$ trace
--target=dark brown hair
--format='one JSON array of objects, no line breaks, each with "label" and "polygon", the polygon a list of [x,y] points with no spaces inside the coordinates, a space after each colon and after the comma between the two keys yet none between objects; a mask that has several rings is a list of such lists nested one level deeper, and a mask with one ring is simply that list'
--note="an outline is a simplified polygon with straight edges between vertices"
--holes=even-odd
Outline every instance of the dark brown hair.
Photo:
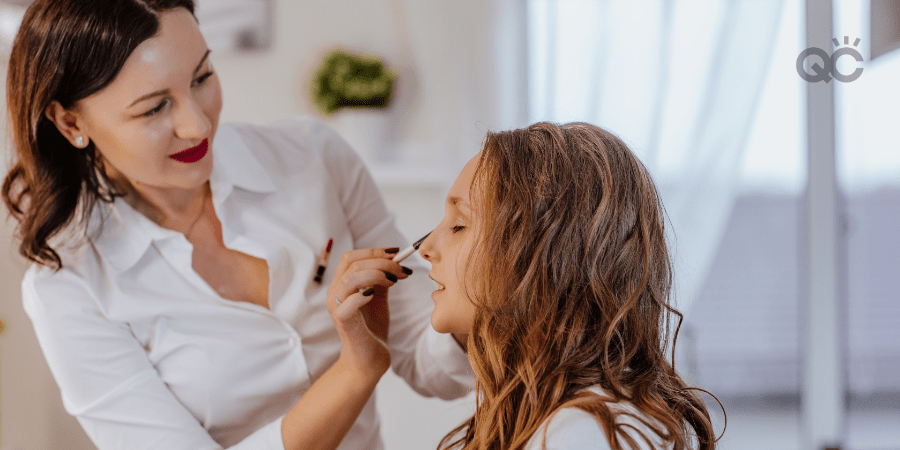
[{"label": "dark brown hair", "polygon": [[[637,448],[638,442],[629,428],[646,441],[650,436],[615,419],[624,414],[642,422],[652,433],[678,450],[695,446],[705,450],[714,449],[716,440],[708,411],[695,389],[688,386],[666,358],[672,314],[681,320],[681,314],[669,304],[672,273],[664,232],[664,211],[648,171],[621,140],[605,130],[586,123],[537,123],[527,128],[488,134],[469,194],[474,206],[476,236],[465,284],[477,308],[468,344],[469,357],[476,375],[477,406],[473,417],[445,437],[439,448],[490,449],[521,449],[551,415],[563,407],[576,407],[593,414],[606,433],[611,449]],[[642,414],[632,414],[609,406],[618,402],[630,403]],[[591,386],[601,386],[605,397],[584,391]]]},{"label": "dark brown hair", "polygon": [[135,48],[159,31],[159,13],[179,7],[194,12],[194,0],[37,0],[28,9],[13,44],[8,70],[7,103],[15,160],[3,183],[2,196],[8,209],[18,222],[17,238],[22,240],[18,251],[29,260],[56,268],[62,267],[62,261],[48,241],[79,216],[85,221],[98,201],[112,201],[114,194],[102,168],[102,160],[92,142],[84,150],[72,146],[44,114],[49,104],[56,99],[67,110],[81,100],[103,89],[113,81]]}]

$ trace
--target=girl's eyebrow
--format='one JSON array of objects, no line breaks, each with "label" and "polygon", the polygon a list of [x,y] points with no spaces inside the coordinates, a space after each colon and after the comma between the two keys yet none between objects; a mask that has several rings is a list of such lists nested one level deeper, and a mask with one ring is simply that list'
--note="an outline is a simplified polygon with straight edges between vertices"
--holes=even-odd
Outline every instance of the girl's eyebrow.
[{"label": "girl's eyebrow", "polygon": [[467,202],[463,199],[461,197],[455,196],[449,196],[447,199],[447,203],[453,206],[461,207],[465,207],[467,209],[471,209]]}]

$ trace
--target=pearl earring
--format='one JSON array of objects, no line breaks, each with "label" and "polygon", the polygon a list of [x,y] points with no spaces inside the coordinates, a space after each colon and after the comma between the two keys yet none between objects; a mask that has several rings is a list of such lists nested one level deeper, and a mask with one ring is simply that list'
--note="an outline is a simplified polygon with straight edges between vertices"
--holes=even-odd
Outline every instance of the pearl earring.
[{"label": "pearl earring", "polygon": [[79,148],[84,146],[84,138],[81,136],[79,136],[75,138],[75,143],[78,148],[79,146]]}]

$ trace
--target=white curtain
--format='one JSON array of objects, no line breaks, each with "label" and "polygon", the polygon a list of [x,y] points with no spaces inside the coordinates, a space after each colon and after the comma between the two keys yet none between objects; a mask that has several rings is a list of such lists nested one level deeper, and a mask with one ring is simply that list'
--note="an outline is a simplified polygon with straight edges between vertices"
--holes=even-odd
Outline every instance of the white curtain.
[{"label": "white curtain", "polygon": [[741,161],[771,56],[783,0],[529,0],[528,7],[530,121],[587,121],[610,130],[622,138],[648,167],[660,190],[670,223],[670,247],[675,265],[675,297],[680,311],[688,312],[701,287],[718,246],[738,188]]}]

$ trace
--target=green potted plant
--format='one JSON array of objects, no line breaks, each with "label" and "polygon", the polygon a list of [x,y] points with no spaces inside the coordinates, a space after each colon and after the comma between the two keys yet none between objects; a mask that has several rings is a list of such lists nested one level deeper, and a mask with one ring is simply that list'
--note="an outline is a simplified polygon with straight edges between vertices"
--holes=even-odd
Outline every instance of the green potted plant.
[{"label": "green potted plant", "polygon": [[396,149],[388,141],[389,115],[385,109],[391,100],[396,74],[385,66],[381,59],[371,56],[353,54],[342,49],[335,49],[328,53],[315,73],[311,85],[311,96],[316,107],[355,150],[369,163],[389,162],[396,159]]},{"label": "green potted plant", "polygon": [[316,72],[312,82],[312,97],[317,108],[326,115],[330,115],[343,108],[367,107],[372,108],[385,108],[390,101],[393,90],[393,83],[396,75],[384,65],[382,61],[376,57],[352,54],[342,49],[336,49],[328,53]]}]

